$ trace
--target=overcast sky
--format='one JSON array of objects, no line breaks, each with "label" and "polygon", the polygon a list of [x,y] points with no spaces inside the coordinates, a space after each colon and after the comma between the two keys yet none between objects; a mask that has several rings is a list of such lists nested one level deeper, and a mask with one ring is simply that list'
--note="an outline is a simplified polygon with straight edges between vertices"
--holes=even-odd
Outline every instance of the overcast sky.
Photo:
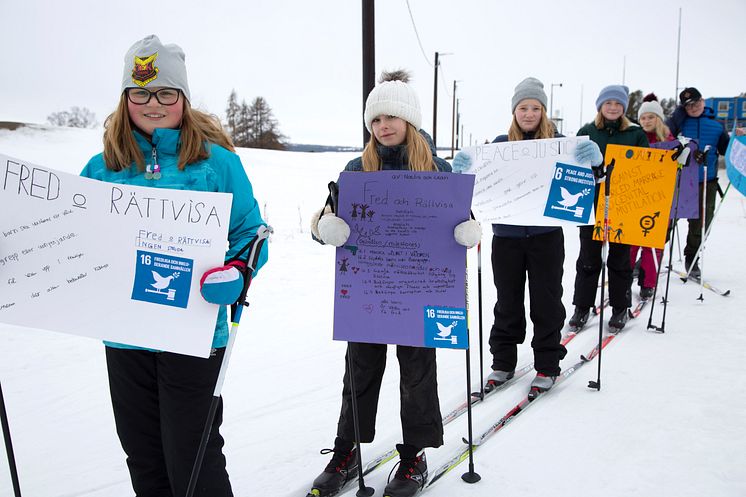
[{"label": "overcast sky", "polygon": [[[193,105],[222,117],[231,88],[248,101],[259,95],[267,99],[284,134],[294,143],[362,145],[361,0],[199,0],[140,2],[113,0],[0,0],[0,24],[4,59],[0,71],[0,119],[44,123],[48,114],[76,105],[90,108],[101,122],[113,110],[119,95],[124,53],[133,42],[154,32],[166,43],[177,43],[185,49]],[[510,122],[510,102],[515,85],[528,75],[544,81],[547,96],[554,85],[553,107],[564,119],[564,132],[571,135],[595,114],[595,99],[602,86],[625,82],[632,90],[655,91],[661,99],[675,95],[678,7],[683,7],[679,87],[697,86],[704,96],[732,96],[746,90],[746,73],[742,45],[746,0],[511,1],[495,0],[408,0],[423,48],[418,43],[405,0],[376,1],[376,69],[410,68],[422,105],[424,130],[431,131],[433,111],[433,52],[453,53],[442,58],[439,92],[438,146],[450,145],[452,80],[456,79],[466,140],[483,141],[506,131]]]}]

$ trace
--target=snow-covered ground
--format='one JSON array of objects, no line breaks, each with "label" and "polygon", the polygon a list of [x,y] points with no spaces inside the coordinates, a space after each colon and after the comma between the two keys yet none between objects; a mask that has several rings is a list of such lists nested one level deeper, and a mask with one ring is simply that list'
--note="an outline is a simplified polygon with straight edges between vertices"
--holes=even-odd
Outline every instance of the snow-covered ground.
[{"label": "snow-covered ground", "polygon": [[[596,377],[596,362],[584,367],[475,452],[475,465],[483,480],[473,486],[458,478],[467,468],[466,462],[427,492],[433,496],[631,496],[746,496],[746,382],[742,367],[746,350],[744,315],[746,288],[746,200],[734,190],[727,196],[704,257],[703,267],[707,280],[732,292],[726,299],[706,290],[701,303],[699,286],[671,279],[665,335],[647,332],[648,310],[603,351],[602,391],[588,390],[587,381]],[[270,261],[250,289],[251,308],[244,315],[224,390],[226,454],[236,496],[301,497],[328,459],[317,452],[333,443],[341,393],[345,343],[332,342],[333,250],[310,241],[307,218],[326,198],[326,185],[354,154],[344,153],[299,153],[239,150],[263,210],[276,233],[270,246]],[[38,497],[104,497],[133,495],[124,459],[112,421],[102,344],[93,340],[54,333],[32,332],[0,325],[0,378],[8,411],[23,495]],[[0,152],[75,174],[101,146],[100,130],[24,128],[14,131],[0,130]],[[363,447],[363,457],[373,457],[400,440],[397,363],[392,346],[381,395],[376,442]],[[464,352],[444,350],[438,352],[439,386],[443,411],[465,399]],[[474,433],[480,433],[524,396],[531,375],[474,409]],[[437,468],[461,448],[467,422],[465,416],[446,427],[445,446],[427,452],[431,469]],[[571,314],[572,283],[578,247],[576,231],[567,229],[564,303]],[[484,334],[488,335],[494,298],[487,242],[484,254]],[[573,340],[563,366],[570,367],[598,338],[595,327]],[[0,497],[13,495],[4,452],[0,459]],[[381,495],[391,464],[365,479]],[[472,319],[473,377],[479,379],[477,319]],[[470,257],[471,309],[476,310],[476,250]],[[519,351],[519,365],[531,359],[531,348],[525,343]],[[653,322],[660,324],[662,307],[657,304]],[[674,265],[682,266],[675,252]]]}]

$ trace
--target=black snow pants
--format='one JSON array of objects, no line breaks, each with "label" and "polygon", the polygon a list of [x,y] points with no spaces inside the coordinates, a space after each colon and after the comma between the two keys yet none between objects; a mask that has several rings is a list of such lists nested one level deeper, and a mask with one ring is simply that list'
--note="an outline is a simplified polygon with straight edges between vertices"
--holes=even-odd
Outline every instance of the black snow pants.
[{"label": "black snow pants", "polygon": [[[427,447],[440,447],[443,443],[443,429],[437,387],[436,352],[435,348],[428,348],[397,345],[397,356],[400,368],[400,394],[401,410],[400,415],[404,444],[421,449]],[[360,430],[361,442],[372,442],[375,435],[375,427],[379,394],[386,363],[387,345],[350,342],[347,354],[352,353],[352,359]],[[346,360],[342,406],[338,424],[337,436],[348,441],[355,441],[349,378],[350,370]]]},{"label": "black snow pants", "polygon": [[[181,497],[185,495],[214,391],[216,381],[225,349],[219,349],[208,359],[171,353],[106,347],[106,354],[109,382],[116,428],[121,444],[126,455],[133,488],[137,497]],[[232,491],[225,465],[226,461],[222,452],[223,440],[218,430],[222,422],[222,398],[216,414],[194,495],[201,497],[233,497]]]},{"label": "black snow pants", "polygon": [[492,236],[492,263],[494,283],[497,290],[497,302],[494,308],[494,321],[489,338],[490,350],[493,356],[492,370],[513,371],[517,363],[517,344],[523,343],[526,333],[525,290],[527,274],[530,302],[530,317],[533,324],[533,338],[531,343],[534,353],[536,371],[552,377],[560,374],[559,362],[566,354],[566,350],[560,343],[566,312],[561,300],[563,295],[562,281],[564,257],[564,239],[562,229],[522,238],[515,238]]},{"label": "black snow pants", "polygon": [[[576,272],[573,303],[576,307],[590,308],[596,304],[595,300],[602,266],[602,242],[593,240],[593,226],[582,226],[579,229],[580,247],[579,255],[576,264]],[[608,294],[612,308],[630,308],[631,302],[632,270],[630,266],[630,245],[615,243],[609,243],[609,248],[607,260],[608,280]]]}]

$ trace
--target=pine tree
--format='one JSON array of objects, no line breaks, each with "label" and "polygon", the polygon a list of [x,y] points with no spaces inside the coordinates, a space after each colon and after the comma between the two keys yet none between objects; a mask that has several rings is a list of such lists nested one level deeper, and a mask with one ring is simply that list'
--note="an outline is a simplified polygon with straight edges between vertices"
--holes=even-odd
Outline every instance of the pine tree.
[{"label": "pine tree", "polygon": [[638,122],[638,111],[640,107],[643,102],[643,95],[642,90],[637,90],[630,93],[626,115],[627,118],[634,122]]},{"label": "pine tree", "polygon": [[266,100],[262,97],[256,97],[249,106],[244,99],[239,106],[236,91],[232,90],[228,100],[226,111],[226,126],[235,145],[239,147],[260,148],[284,150],[285,146],[283,142],[286,138],[279,130],[279,126]]},{"label": "pine tree", "polygon": [[235,143],[236,137],[236,133],[240,109],[237,100],[237,95],[235,89],[233,89],[229,97],[226,112],[226,126],[230,135]]},{"label": "pine tree", "polygon": [[279,126],[277,121],[274,117],[271,109],[266,101],[263,97],[256,97],[249,108],[248,132],[249,141],[247,146],[251,148],[259,148],[280,150],[284,150],[285,146],[283,142],[286,137],[279,132]]}]

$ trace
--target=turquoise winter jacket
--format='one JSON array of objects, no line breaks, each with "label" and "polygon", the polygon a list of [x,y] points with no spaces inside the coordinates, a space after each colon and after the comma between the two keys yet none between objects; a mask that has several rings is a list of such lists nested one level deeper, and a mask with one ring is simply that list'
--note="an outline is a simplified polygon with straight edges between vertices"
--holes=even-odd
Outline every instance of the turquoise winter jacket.
[{"label": "turquoise winter jacket", "polygon": [[[106,167],[102,153],[92,157],[82,171],[81,176],[107,182],[140,186],[186,190],[229,193],[233,195],[228,235],[229,249],[226,255],[226,259],[230,258],[252,239],[260,226],[265,224],[261,217],[259,206],[253,195],[253,188],[237,155],[218,145],[208,144],[210,158],[186,166],[182,172],[178,168],[178,153],[180,142],[180,129],[156,129],[152,136],[152,144],[140,133],[134,132],[135,139],[143,153],[146,163],[152,163],[153,147],[161,170],[161,178],[157,180],[145,178],[144,172],[139,172],[136,163],[121,171],[112,171]],[[212,346],[217,348],[226,347],[228,337],[227,306],[221,306],[218,314]],[[267,246],[265,242],[258,261],[257,270],[267,261]],[[129,345],[105,342],[107,346],[118,348],[140,349]]]}]

